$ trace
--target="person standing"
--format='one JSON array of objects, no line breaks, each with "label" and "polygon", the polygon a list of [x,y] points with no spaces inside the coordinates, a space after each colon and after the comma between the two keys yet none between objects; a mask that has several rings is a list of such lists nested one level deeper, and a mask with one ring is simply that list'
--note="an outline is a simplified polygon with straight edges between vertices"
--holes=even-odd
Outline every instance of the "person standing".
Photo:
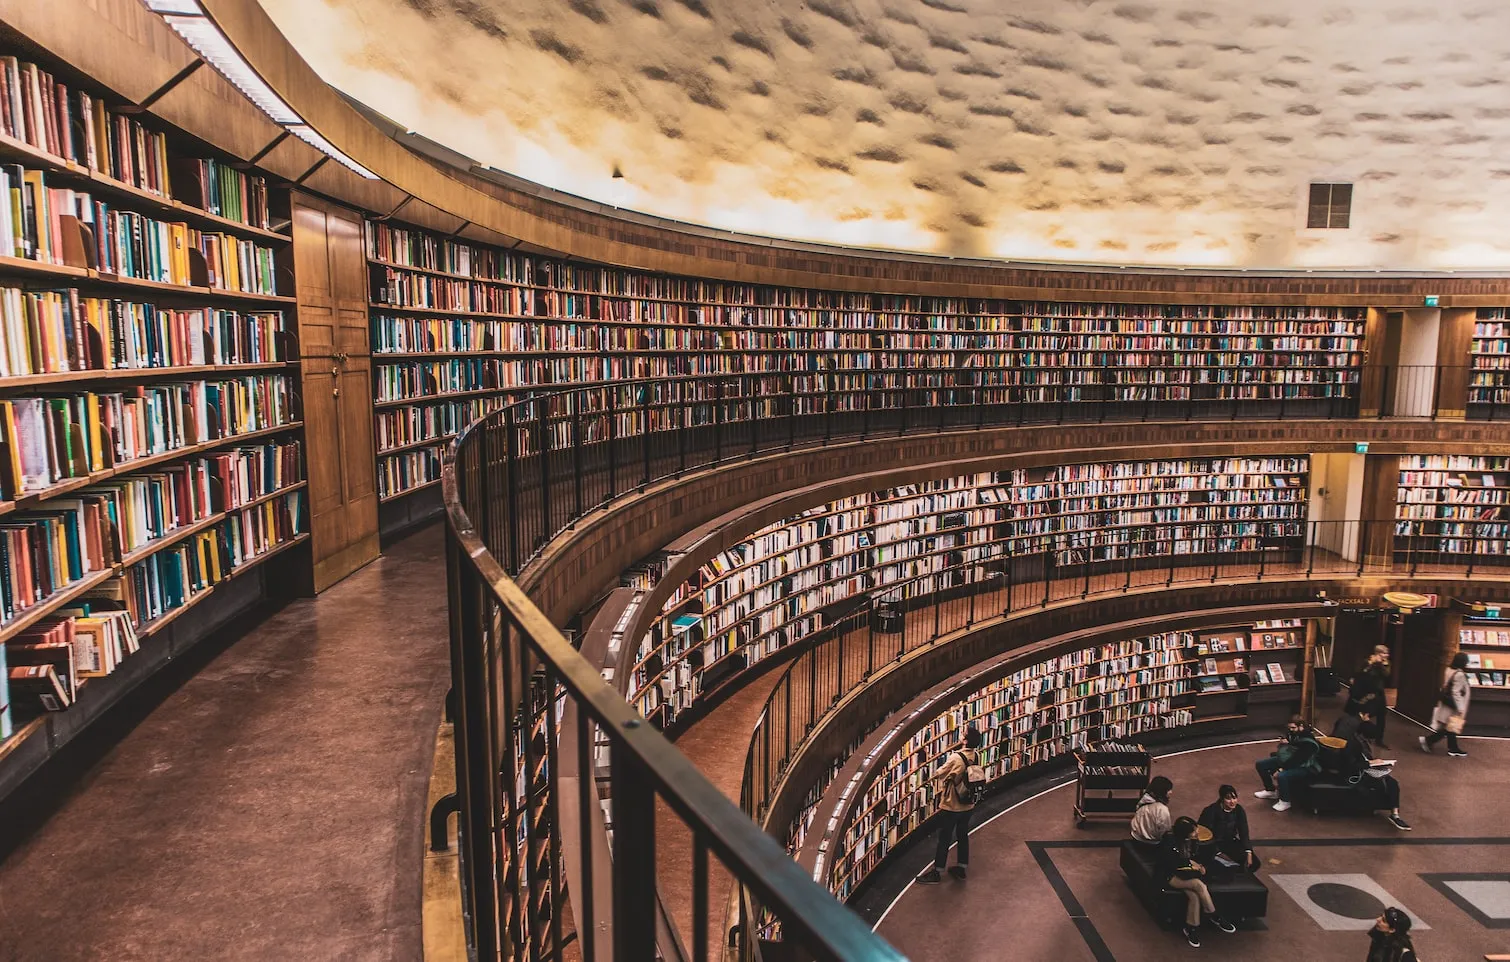
[{"label": "person standing", "polygon": [[1246,812],[1238,801],[1239,793],[1233,785],[1222,785],[1219,790],[1219,799],[1203,809],[1197,823],[1211,830],[1217,851],[1226,856],[1230,861],[1243,866],[1250,872],[1256,872],[1261,863],[1253,851]]},{"label": "person standing", "polygon": [[1375,926],[1369,931],[1370,947],[1366,962],[1418,962],[1410,934],[1411,919],[1404,911],[1396,907],[1388,907],[1376,921]]},{"label": "person standing", "polygon": [[1422,750],[1431,753],[1435,744],[1445,737],[1448,744],[1448,756],[1453,757],[1467,757],[1467,753],[1461,750],[1458,739],[1464,727],[1470,699],[1470,687],[1465,669],[1468,663],[1468,655],[1460,650],[1452,659],[1432,717],[1432,734],[1418,738]]},{"label": "person standing", "polygon": [[1364,667],[1354,676],[1344,710],[1347,714],[1357,716],[1368,714],[1373,719],[1372,730],[1367,733],[1380,747],[1388,747],[1383,740],[1387,707],[1386,694],[1391,668],[1387,646],[1378,645]]},{"label": "person standing", "polygon": [[1256,763],[1255,767],[1265,788],[1255,793],[1255,797],[1262,799],[1278,799],[1272,807],[1277,813],[1291,809],[1291,798],[1294,786],[1308,781],[1319,768],[1319,745],[1309,731],[1309,727],[1299,714],[1291,716],[1285,741],[1276,752]]},{"label": "person standing", "polygon": [[931,778],[937,785],[939,825],[934,864],[915,879],[919,884],[938,884],[945,867],[951,839],[956,843],[956,865],[948,871],[960,881],[966,878],[969,859],[969,821],[975,805],[974,790],[968,780],[969,769],[979,764],[980,733],[973,726],[966,728],[963,738],[963,747],[951,753]]},{"label": "person standing", "polygon": [[1191,947],[1200,947],[1199,929],[1202,919],[1202,912],[1209,916],[1211,922],[1224,932],[1233,933],[1237,928],[1218,915],[1208,889],[1203,879],[1205,868],[1191,856],[1191,840],[1196,828],[1196,821],[1183,815],[1175,821],[1169,832],[1161,839],[1155,861],[1155,878],[1162,885],[1184,892],[1187,898],[1186,925],[1181,929]]},{"label": "person standing", "polygon": [[1173,786],[1171,780],[1161,775],[1151,779],[1137,806],[1130,828],[1132,838],[1149,845],[1157,845],[1171,826],[1172,818],[1168,805]]}]

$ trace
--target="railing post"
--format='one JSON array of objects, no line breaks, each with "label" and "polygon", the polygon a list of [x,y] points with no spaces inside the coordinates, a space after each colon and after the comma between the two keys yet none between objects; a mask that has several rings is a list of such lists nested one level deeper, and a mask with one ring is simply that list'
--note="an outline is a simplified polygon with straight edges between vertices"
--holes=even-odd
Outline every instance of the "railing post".
[{"label": "railing post", "polygon": [[612,501],[616,497],[617,489],[617,385],[610,384],[605,388],[608,400],[607,410],[608,414],[608,467],[609,471],[608,500]]},{"label": "railing post", "polygon": [[537,402],[537,448],[540,465],[540,497],[541,513],[544,523],[540,532],[540,544],[535,545],[536,549],[549,542],[555,532],[551,510],[550,473],[550,453],[552,441],[549,421],[550,403],[551,395],[544,395]]},{"label": "railing post", "polygon": [[794,385],[794,379],[790,372],[787,372],[785,378],[785,394],[787,401],[787,452],[794,448],[795,438],[796,405],[797,401]]},{"label": "railing post", "polygon": [[722,441],[723,401],[724,397],[723,382],[722,378],[715,378],[714,429],[715,452],[714,463],[722,463]]},{"label": "railing post", "polygon": [[580,408],[582,395],[579,391],[572,394],[573,418],[573,454],[574,476],[574,507],[572,525],[584,514],[583,499],[583,462],[581,413]]},{"label": "railing post", "polygon": [[508,491],[508,511],[509,515],[507,524],[508,560],[507,573],[511,576],[519,572],[519,539],[517,480],[515,468],[517,457],[517,442],[515,425],[514,406],[505,408],[505,456],[504,465],[506,484]]},{"label": "railing post", "polygon": [[[613,916],[613,958],[617,960],[644,959],[653,954],[650,948],[656,944],[657,893],[655,869],[655,791],[629,749],[614,745],[611,751],[610,769],[614,827],[612,868]],[[625,726],[637,727],[642,723],[632,718]],[[590,839],[582,839],[582,845],[592,844]],[[596,920],[581,920],[586,925]]]},{"label": "railing post", "polygon": [[651,442],[652,438],[650,397],[651,389],[649,383],[643,383],[642,388],[641,411],[642,452],[643,456],[643,472],[640,487],[642,491],[651,481]]},{"label": "railing post", "polygon": [[686,401],[686,379],[677,379],[678,441],[678,476],[685,472],[687,465],[686,461],[687,451],[687,433],[689,417],[689,408]]},{"label": "railing post", "polygon": [[745,375],[740,375],[741,393],[745,398],[748,408],[751,432],[749,454],[752,459],[759,453],[759,424],[761,420],[761,414],[756,408],[756,394],[752,391],[746,389],[747,379]]}]

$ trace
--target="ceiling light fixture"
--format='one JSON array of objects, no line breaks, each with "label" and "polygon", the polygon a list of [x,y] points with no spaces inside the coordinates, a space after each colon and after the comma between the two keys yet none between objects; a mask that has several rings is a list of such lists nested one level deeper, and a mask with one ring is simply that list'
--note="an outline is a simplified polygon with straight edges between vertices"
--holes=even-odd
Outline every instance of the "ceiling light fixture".
[{"label": "ceiling light fixture", "polygon": [[342,152],[311,127],[261,78],[199,4],[197,0],[143,0],[145,7],[161,16],[166,24],[193,50],[275,123],[316,149],[366,179],[378,179],[376,175]]}]

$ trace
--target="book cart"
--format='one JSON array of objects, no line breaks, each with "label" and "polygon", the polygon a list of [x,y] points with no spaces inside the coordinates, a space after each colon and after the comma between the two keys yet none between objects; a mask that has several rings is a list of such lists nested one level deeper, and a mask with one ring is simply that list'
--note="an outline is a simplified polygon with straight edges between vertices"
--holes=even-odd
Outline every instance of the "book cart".
[{"label": "book cart", "polygon": [[1075,753],[1077,776],[1074,815],[1077,827],[1083,827],[1088,819],[1131,819],[1151,777],[1152,756],[1140,746],[1115,742],[1093,743]]}]

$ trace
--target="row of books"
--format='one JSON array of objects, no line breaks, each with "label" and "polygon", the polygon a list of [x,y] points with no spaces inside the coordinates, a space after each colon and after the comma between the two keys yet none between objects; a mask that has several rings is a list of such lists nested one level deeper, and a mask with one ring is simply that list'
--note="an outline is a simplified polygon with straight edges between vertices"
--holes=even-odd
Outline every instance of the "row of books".
[{"label": "row of books", "polygon": [[1501,555],[1510,527],[1502,518],[1510,487],[1510,457],[1475,455],[1402,455],[1399,460],[1399,482],[1396,493],[1396,537],[1409,539],[1409,549],[1435,551],[1452,554]]},{"label": "row of books", "polygon": [[374,365],[374,382],[377,402],[415,399],[473,391],[510,389],[525,386],[525,382],[520,379],[524,366],[494,358],[451,358],[447,360]]},{"label": "row of books", "polygon": [[429,441],[437,442],[447,440],[476,420],[503,405],[503,396],[453,400],[383,409],[375,412],[375,441],[380,456],[388,449]]},{"label": "row of books", "polygon": [[91,680],[112,674],[123,661],[141,648],[135,625],[129,613],[114,599],[102,596],[85,598],[0,645],[0,742],[13,735],[16,727],[45,712],[65,710],[77,699],[79,689]]},{"label": "row of books", "polygon": [[8,136],[58,158],[98,172],[132,187],[165,197],[170,195],[166,136],[146,127],[138,119],[109,108],[95,96],[63,83],[37,65],[10,55],[0,57],[0,129]]},{"label": "row of books", "polygon": [[241,447],[110,480],[46,502],[45,510],[31,510],[8,516],[1,528],[0,556],[0,623],[9,621],[65,588],[113,565],[182,530],[237,511],[259,499],[274,495],[302,479],[301,444],[297,441]]},{"label": "row of books", "polygon": [[716,304],[935,315],[1014,314],[1113,319],[1149,319],[1314,320],[1360,324],[1366,312],[1359,308],[1033,303],[991,299],[917,296],[780,288],[660,275],[582,264],[562,262],[475,245],[386,222],[367,223],[368,256],[374,261],[422,270],[565,291]]},{"label": "row of books", "polygon": [[0,498],[10,499],[44,490],[67,479],[83,477],[141,459],[290,423],[296,419],[292,380],[284,375],[260,375],[218,380],[196,380],[137,386],[118,392],[41,397],[16,397],[0,400],[0,426],[7,455],[0,462]]},{"label": "row of books", "polygon": [[236,364],[262,364],[286,360],[289,338],[282,311],[240,311],[212,308],[168,308],[132,300],[82,295],[77,288],[43,291],[0,286],[0,377],[74,372]]},{"label": "row of books", "polygon": [[421,486],[439,481],[441,476],[442,446],[438,441],[434,447],[418,448],[394,454],[385,455],[378,460],[377,469],[378,490],[380,499],[389,499]]},{"label": "row of books", "polygon": [[86,91],[70,87],[33,63],[8,56],[0,58],[0,132],[56,159],[59,167],[71,164],[128,187],[191,205],[214,215],[262,229],[270,228],[267,179],[214,160],[175,155],[164,133],[148,128],[137,116],[110,107]]},{"label": "row of books", "polygon": [[1460,631],[1460,644],[1465,646],[1470,645],[1510,648],[1510,630],[1491,628],[1465,626]]},{"label": "row of books", "polygon": [[172,222],[117,207],[88,193],[68,187],[49,186],[47,173],[6,164],[0,170],[0,253],[2,255],[69,267],[93,269],[122,277],[181,286],[204,286],[226,291],[265,295],[277,294],[275,254],[271,248],[224,232],[202,231],[182,222]]}]

